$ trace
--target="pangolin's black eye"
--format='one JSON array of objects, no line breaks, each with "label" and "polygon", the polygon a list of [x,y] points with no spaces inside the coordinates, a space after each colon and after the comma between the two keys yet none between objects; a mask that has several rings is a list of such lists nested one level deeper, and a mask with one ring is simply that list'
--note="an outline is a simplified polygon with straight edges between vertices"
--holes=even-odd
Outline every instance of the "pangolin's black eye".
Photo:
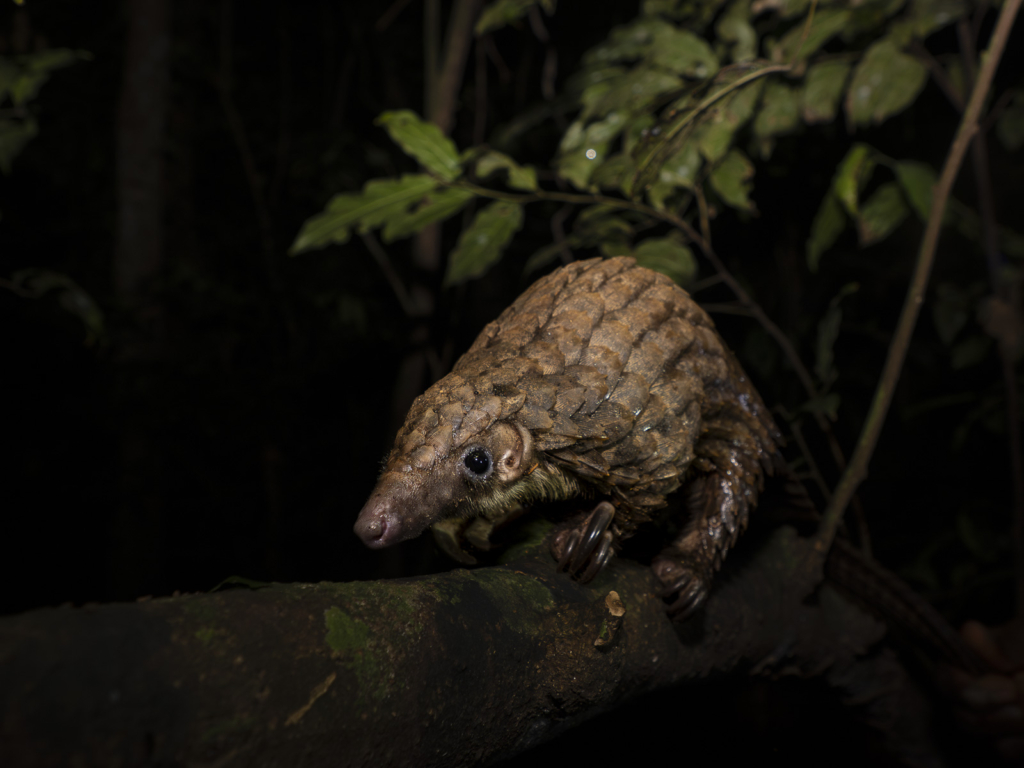
[{"label": "pangolin's black eye", "polygon": [[491,460],[486,450],[482,448],[475,448],[467,452],[463,458],[463,462],[466,468],[473,474],[481,477],[487,474],[491,467]]}]

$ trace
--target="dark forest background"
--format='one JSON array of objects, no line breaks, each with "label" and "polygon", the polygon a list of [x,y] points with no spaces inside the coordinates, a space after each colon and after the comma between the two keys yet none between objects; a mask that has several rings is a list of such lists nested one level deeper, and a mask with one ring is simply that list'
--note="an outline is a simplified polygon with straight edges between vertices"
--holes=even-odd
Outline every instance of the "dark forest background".
[{"label": "dark forest background", "polygon": [[[232,574],[262,581],[345,581],[407,575],[452,567],[426,538],[380,554],[365,550],[350,530],[411,396],[445,372],[481,328],[539,275],[522,270],[529,255],[551,242],[551,222],[561,205],[536,203],[502,260],[479,279],[443,289],[442,270],[418,267],[410,240],[386,246],[396,282],[419,293],[421,312],[410,314],[364,240],[288,257],[299,227],[337,192],[358,190],[366,180],[416,169],[373,119],[385,109],[423,110],[423,3],[316,2],[176,0],[150,33],[167,54],[143,89],[160,133],[159,178],[148,187],[118,165],[128,136],[147,130],[125,118],[126,79],[154,49],[131,50],[131,15],[125,3],[31,0],[0,5],[0,56],[15,57],[61,47],[89,54],[57,70],[23,108],[39,126],[0,178],[0,391],[3,407],[2,612],[209,590]],[[876,557],[920,589],[954,624],[970,617],[998,623],[1013,613],[1012,480],[1005,392],[998,354],[977,318],[978,301],[991,292],[979,244],[959,231],[945,230],[926,303],[888,420],[859,495]],[[755,161],[754,216],[723,207],[711,225],[717,251],[748,291],[793,340],[809,368],[816,361],[819,323],[845,284],[859,284],[845,297],[834,352],[838,401],[833,430],[848,456],[858,435],[884,359],[924,226],[912,216],[882,243],[862,249],[849,228],[811,273],[804,248],[816,211],[852,138],[841,118],[779,138],[770,159]],[[563,0],[543,22],[547,40],[525,19],[490,34],[470,49],[451,134],[459,148],[490,140],[520,161],[547,166],[576,107],[557,98],[585,51],[638,13],[638,2]],[[712,314],[783,425],[795,415],[829,486],[839,478],[793,374],[766,333],[748,316]],[[941,166],[960,118],[938,86],[930,81],[910,109],[855,136],[896,158],[910,157]],[[1024,231],[1024,155],[988,141],[997,221]],[[995,81],[995,97],[1022,81],[1024,44],[1019,25]],[[695,297],[720,306],[734,298],[702,261]],[[959,51],[951,26],[926,39],[936,58]],[[953,195],[976,207],[977,192],[967,165]],[[125,219],[154,201],[159,215],[126,234]],[[440,253],[451,251],[465,218],[457,217],[442,228]],[[1020,302],[1016,262],[1006,261],[1016,305]],[[943,328],[951,313],[962,319],[953,337]],[[125,274],[140,254],[149,271]],[[981,14],[983,42],[996,13]],[[557,74],[544,69],[555,50]],[[792,442],[789,457],[806,470]]]}]

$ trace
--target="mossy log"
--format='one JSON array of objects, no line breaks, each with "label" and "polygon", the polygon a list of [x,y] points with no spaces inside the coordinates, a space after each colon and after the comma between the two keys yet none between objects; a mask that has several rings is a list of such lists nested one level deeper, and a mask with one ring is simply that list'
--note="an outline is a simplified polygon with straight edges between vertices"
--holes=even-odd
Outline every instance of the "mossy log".
[{"label": "mossy log", "polygon": [[597,713],[617,707],[645,692],[674,685],[686,697],[686,682],[716,674],[799,674],[822,677],[883,731],[892,750],[923,765],[932,761],[920,698],[892,654],[878,646],[886,628],[827,587],[800,583],[810,546],[785,527],[744,557],[740,552],[719,579],[705,610],[679,626],[669,622],[649,569],[621,558],[586,587],[557,572],[543,547],[520,547],[502,565],[418,578],[341,584],[282,584],[122,604],[39,610],[0,620],[0,766],[263,765],[322,766],[455,766],[488,764],[542,742]]}]

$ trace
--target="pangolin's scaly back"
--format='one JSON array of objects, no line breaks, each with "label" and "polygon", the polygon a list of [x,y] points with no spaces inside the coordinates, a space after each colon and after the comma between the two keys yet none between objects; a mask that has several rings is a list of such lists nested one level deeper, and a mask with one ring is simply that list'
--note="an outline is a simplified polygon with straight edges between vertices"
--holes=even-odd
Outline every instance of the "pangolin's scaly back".
[{"label": "pangolin's scaly back", "polygon": [[666,494],[676,489],[694,458],[694,449],[708,415],[729,409],[749,426],[752,453],[772,454],[778,435],[767,411],[704,311],[668,277],[637,266],[631,257],[575,262],[536,282],[486,328],[449,374],[416,400],[396,441],[396,452],[412,467],[428,471],[439,459],[459,449],[500,419],[529,429],[539,455],[640,511],[662,505]]}]

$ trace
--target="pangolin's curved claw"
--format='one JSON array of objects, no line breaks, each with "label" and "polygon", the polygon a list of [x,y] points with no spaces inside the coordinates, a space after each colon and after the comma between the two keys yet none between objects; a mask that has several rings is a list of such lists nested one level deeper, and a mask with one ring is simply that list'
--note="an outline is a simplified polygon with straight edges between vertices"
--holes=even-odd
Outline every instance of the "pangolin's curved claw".
[{"label": "pangolin's curved claw", "polygon": [[678,584],[678,589],[672,588],[665,591],[662,596],[667,598],[674,594],[678,593],[678,597],[670,603],[667,610],[669,617],[675,620],[684,620],[697,611],[704,603],[708,595],[707,585],[700,579],[696,577],[687,583]]},{"label": "pangolin's curved claw", "polygon": [[555,546],[563,545],[564,549],[558,560],[557,567],[557,571],[563,571],[568,569],[574,553],[577,549],[582,536],[578,528],[570,531],[564,541],[560,538],[556,539]]},{"label": "pangolin's curved claw", "polygon": [[591,581],[603,568],[614,554],[615,536],[609,528],[614,517],[615,507],[607,501],[598,504],[582,523],[571,529],[563,530],[557,534],[552,542],[552,553],[558,563],[558,570],[568,572],[583,583]]},{"label": "pangolin's curved claw", "polygon": [[570,570],[575,573],[580,571],[599,547],[602,539],[608,528],[614,516],[614,508],[609,502],[603,501],[594,509],[589,517],[588,524],[582,535],[570,564]]},{"label": "pangolin's curved claw", "polygon": [[584,572],[579,578],[580,583],[589,583],[605,566],[614,554],[613,543],[614,545],[614,535],[609,531],[605,531],[601,536],[600,544],[597,551],[591,560],[590,564]]},{"label": "pangolin's curved claw", "polygon": [[663,586],[660,596],[669,603],[667,611],[672,620],[684,620],[696,612],[705,602],[709,593],[710,577],[701,575],[696,569],[678,561],[673,555],[661,554],[652,564],[652,569]]}]

